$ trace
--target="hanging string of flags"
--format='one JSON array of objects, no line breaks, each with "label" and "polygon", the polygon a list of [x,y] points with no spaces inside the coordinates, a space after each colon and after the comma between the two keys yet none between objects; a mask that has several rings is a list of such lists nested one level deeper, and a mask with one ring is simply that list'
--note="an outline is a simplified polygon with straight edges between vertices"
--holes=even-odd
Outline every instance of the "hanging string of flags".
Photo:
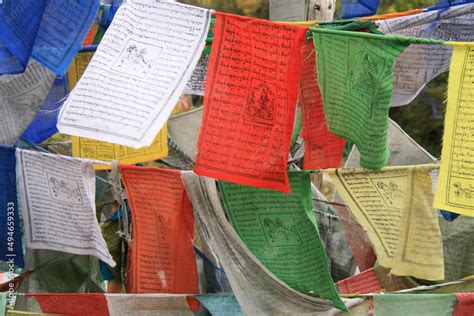
[{"label": "hanging string of flags", "polygon": [[[379,0],[342,0],[342,21],[328,22],[308,21],[308,1],[269,1],[271,21],[225,13],[172,1],[26,0],[0,0],[0,287],[0,312],[11,316],[24,312],[71,315],[207,315],[332,315],[350,313],[385,315],[474,315],[474,99],[474,4],[469,1],[440,1],[439,6],[376,16]],[[430,81],[449,70],[449,78],[441,160],[434,158],[388,117],[391,108],[409,105]],[[203,97],[202,108],[191,105],[196,97]]]}]

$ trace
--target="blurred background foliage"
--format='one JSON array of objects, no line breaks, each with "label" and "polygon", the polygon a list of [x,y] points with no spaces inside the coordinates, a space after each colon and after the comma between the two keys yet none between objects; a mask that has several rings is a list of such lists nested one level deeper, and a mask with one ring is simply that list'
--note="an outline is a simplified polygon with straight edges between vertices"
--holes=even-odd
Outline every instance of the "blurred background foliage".
[{"label": "blurred background foliage", "polygon": [[[443,125],[447,87],[448,74],[444,73],[428,84],[414,101],[409,105],[397,108],[390,109],[390,117],[398,123],[403,129],[423,147],[438,159],[440,155]],[[269,15],[269,0],[184,0],[179,2],[181,2],[214,9],[218,11],[267,19]],[[404,11],[413,9],[429,7],[437,4],[439,0],[381,0],[377,14],[381,14]]]}]

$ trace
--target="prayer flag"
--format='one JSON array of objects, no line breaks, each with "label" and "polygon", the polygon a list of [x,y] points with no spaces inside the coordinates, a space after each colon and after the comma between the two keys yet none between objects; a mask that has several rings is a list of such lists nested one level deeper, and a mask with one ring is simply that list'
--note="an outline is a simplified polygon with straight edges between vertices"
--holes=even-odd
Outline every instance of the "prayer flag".
[{"label": "prayer flag", "polygon": [[474,126],[472,117],[474,116],[474,83],[472,79],[474,75],[474,46],[469,44],[456,44],[453,49],[448,88],[448,100],[445,121],[441,159],[440,172],[434,203],[434,207],[469,216],[474,216]]},{"label": "prayer flag", "polygon": [[312,40],[306,40],[302,48],[302,58],[303,62],[300,82],[299,87],[299,99],[302,115],[303,125],[302,136],[304,139],[304,169],[311,170],[326,168],[334,168],[338,167],[341,161],[346,141],[330,132],[328,128],[323,109],[323,103],[317,80],[316,69],[316,52]]},{"label": "prayer flag", "polygon": [[437,41],[402,37],[394,37],[358,32],[341,31],[321,28],[312,28],[317,55],[317,63],[318,81],[323,98],[325,115],[331,132],[356,144],[361,154],[361,166],[368,169],[380,169],[386,164],[390,153],[387,147],[388,114],[393,82],[393,64],[400,53],[410,44],[419,42],[430,43]]},{"label": "prayer flag", "polygon": [[433,196],[430,172],[435,165],[418,165],[403,167],[388,167],[378,171],[348,168],[331,170],[330,175],[336,186],[337,190],[361,226],[366,230],[374,248],[381,266],[391,269],[392,274],[400,276],[412,276],[427,280],[444,280],[443,249],[437,211],[431,207]]},{"label": "prayer flag", "polygon": [[310,177],[309,172],[290,172],[289,177],[292,191],[287,195],[277,191],[244,186],[227,182],[220,182],[223,199],[231,221],[237,233],[253,254],[272,272],[284,282],[294,289],[304,293],[314,292],[320,297],[331,300],[338,309],[345,309],[345,305],[341,301],[329,273],[326,254],[317,229],[316,219],[312,209]]},{"label": "prayer flag", "polygon": [[203,121],[198,142],[199,153],[194,171],[198,174],[245,185],[278,190],[288,193],[290,189],[286,170],[286,166],[289,153],[301,66],[301,46],[304,40],[306,28],[251,18],[220,13],[216,13],[217,18],[214,30],[214,37],[205,89]]},{"label": "prayer flag", "polygon": [[192,245],[194,234],[194,222],[191,204],[184,189],[180,175],[180,171],[147,167],[139,167],[120,165],[120,172],[127,194],[132,215],[133,227],[133,238],[129,248],[129,258],[127,262],[128,277],[127,290],[131,293],[199,293],[198,280],[194,253]]}]

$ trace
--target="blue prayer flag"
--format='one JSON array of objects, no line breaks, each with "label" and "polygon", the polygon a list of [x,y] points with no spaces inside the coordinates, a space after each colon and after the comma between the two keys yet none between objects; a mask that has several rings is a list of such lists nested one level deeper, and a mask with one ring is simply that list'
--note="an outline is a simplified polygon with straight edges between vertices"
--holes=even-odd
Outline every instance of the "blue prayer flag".
[{"label": "blue prayer flag", "polygon": [[243,315],[241,308],[235,296],[231,293],[218,293],[214,294],[208,294],[194,295],[206,309],[214,316],[239,316]]},{"label": "blue prayer flag", "polygon": [[342,18],[347,19],[357,17],[364,17],[374,15],[377,11],[379,4],[380,0],[342,0]]},{"label": "blue prayer flag", "polygon": [[81,46],[83,40],[96,16],[101,0],[3,0],[0,5],[0,74],[20,73],[24,71],[31,56],[58,76],[64,75],[69,65]]},{"label": "blue prayer flag", "polygon": [[65,98],[69,91],[69,87],[67,77],[57,78],[48,94],[44,103],[36,115],[34,119],[23,133],[22,137],[35,144],[37,144],[42,142],[58,132],[56,125],[57,125],[57,120],[60,109],[65,100]]}]

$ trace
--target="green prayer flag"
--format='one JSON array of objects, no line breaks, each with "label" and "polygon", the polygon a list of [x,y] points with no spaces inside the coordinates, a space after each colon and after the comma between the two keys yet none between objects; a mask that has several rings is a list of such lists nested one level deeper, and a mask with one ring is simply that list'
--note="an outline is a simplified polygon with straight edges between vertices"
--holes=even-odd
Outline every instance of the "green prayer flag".
[{"label": "green prayer flag", "polygon": [[65,253],[59,253],[56,257],[42,264],[35,268],[34,272],[37,276],[40,283],[49,293],[82,293],[86,292],[99,293],[105,292],[101,287],[102,280],[99,269],[99,259],[92,256],[76,255]]},{"label": "green prayer flag", "polygon": [[412,316],[451,316],[452,311],[456,303],[456,298],[454,294],[382,294],[378,295],[374,295],[374,304],[375,302],[374,312],[375,316],[391,316],[395,315]]},{"label": "green prayer flag", "polygon": [[388,122],[388,117],[394,77],[394,62],[401,52],[412,43],[441,43],[437,41],[402,37],[387,36],[358,32],[351,32],[319,28],[311,28],[317,55],[317,66],[318,80],[323,98],[324,109],[330,132],[347,139],[356,144],[361,154],[361,166],[370,169],[381,169],[386,163],[390,154],[387,144]]},{"label": "green prayer flag", "polygon": [[291,192],[287,195],[278,191],[239,185],[223,181],[219,182],[225,206],[232,224],[237,233],[253,254],[273,273],[290,287],[298,291],[318,296],[332,301],[334,306],[343,310],[347,309],[338,294],[330,275],[325,251],[321,241],[312,207],[310,176],[309,172],[288,172],[291,188]]},{"label": "green prayer flag", "polygon": [[5,314],[6,304],[6,300],[8,292],[0,292],[0,315],[4,315]]}]

